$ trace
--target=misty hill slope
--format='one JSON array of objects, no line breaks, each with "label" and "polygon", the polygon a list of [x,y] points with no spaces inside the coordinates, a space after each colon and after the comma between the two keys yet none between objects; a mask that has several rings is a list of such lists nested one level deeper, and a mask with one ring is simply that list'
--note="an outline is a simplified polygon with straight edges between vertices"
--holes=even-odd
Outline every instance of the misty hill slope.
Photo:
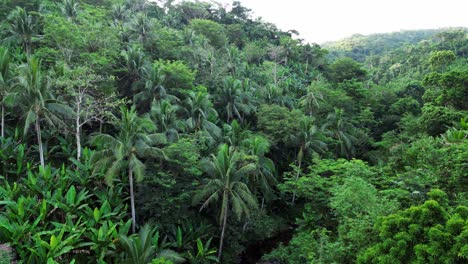
[{"label": "misty hill slope", "polygon": [[349,57],[361,62],[364,62],[367,56],[374,55],[380,55],[391,50],[399,48],[408,45],[414,45],[424,40],[428,40],[439,37],[443,38],[443,34],[439,34],[447,31],[456,32],[466,32],[467,28],[443,28],[441,29],[413,30],[406,30],[397,32],[372,34],[366,36],[359,34],[354,35],[348,38],[333,42],[325,42],[322,46],[330,51],[330,58],[345,57]]}]

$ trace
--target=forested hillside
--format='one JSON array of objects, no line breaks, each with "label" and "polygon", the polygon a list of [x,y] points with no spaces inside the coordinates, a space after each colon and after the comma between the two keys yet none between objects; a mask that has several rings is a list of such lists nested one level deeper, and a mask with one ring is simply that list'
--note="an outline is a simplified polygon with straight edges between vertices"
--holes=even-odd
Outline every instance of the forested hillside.
[{"label": "forested hillside", "polygon": [[404,35],[378,35],[359,44],[359,48],[333,54],[316,44],[308,44],[251,15],[250,10],[235,1],[229,9],[217,3],[131,0],[44,0],[38,1],[0,0],[0,263],[145,263],[159,264],[182,263],[462,263],[468,262],[468,37],[465,29],[408,32]]},{"label": "forested hillside", "polygon": [[443,29],[421,30],[405,30],[391,33],[373,34],[365,36],[364,35],[356,34],[348,38],[338,41],[324,43],[322,46],[330,52],[329,56],[333,59],[340,57],[349,57],[360,62],[364,62],[368,56],[379,56],[390,51],[411,45],[415,45],[422,41],[426,41],[430,39],[439,42],[444,42],[452,40],[455,38],[459,38],[466,34],[466,28],[447,28]]}]

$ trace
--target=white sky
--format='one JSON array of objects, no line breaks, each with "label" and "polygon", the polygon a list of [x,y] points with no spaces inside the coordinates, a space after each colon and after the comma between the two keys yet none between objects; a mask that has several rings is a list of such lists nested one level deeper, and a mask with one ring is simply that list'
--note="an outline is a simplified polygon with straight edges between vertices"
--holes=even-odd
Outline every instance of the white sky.
[{"label": "white sky", "polygon": [[[252,9],[254,17],[262,17],[264,21],[275,23],[279,29],[286,30],[294,29],[300,32],[300,37],[310,42],[322,43],[326,41],[338,40],[356,33],[367,35],[366,34],[392,32],[401,30],[420,29],[429,29],[445,27],[468,27],[468,0],[239,0],[243,6]],[[217,2],[231,4],[233,0],[214,0]]]}]

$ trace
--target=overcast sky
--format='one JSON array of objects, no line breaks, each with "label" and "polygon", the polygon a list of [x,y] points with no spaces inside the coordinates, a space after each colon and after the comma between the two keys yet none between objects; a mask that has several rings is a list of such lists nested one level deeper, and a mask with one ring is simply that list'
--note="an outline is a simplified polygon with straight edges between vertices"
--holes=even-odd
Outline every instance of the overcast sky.
[{"label": "overcast sky", "polygon": [[[446,27],[468,27],[468,0],[238,0],[245,6],[253,10],[254,17],[261,16],[265,21],[274,23],[282,30],[296,29],[300,33],[300,37],[309,42],[322,43],[326,41],[338,40],[356,33],[365,34],[391,32],[402,30],[419,29],[428,29]],[[230,4],[233,0],[215,0],[217,2]]]}]

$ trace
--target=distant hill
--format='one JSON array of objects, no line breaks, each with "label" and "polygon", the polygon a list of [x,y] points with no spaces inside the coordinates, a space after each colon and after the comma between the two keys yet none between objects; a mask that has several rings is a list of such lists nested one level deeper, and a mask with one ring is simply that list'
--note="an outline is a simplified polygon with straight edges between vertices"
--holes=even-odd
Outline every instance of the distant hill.
[{"label": "distant hill", "polygon": [[367,56],[374,55],[379,55],[391,50],[410,44],[416,44],[423,40],[431,39],[433,37],[437,34],[449,30],[461,29],[467,32],[467,28],[443,28],[439,29],[413,30],[406,30],[397,32],[373,34],[365,36],[366,35],[357,34],[345,39],[333,42],[327,42],[321,45],[330,51],[330,58],[349,57],[361,62],[364,62]]}]

